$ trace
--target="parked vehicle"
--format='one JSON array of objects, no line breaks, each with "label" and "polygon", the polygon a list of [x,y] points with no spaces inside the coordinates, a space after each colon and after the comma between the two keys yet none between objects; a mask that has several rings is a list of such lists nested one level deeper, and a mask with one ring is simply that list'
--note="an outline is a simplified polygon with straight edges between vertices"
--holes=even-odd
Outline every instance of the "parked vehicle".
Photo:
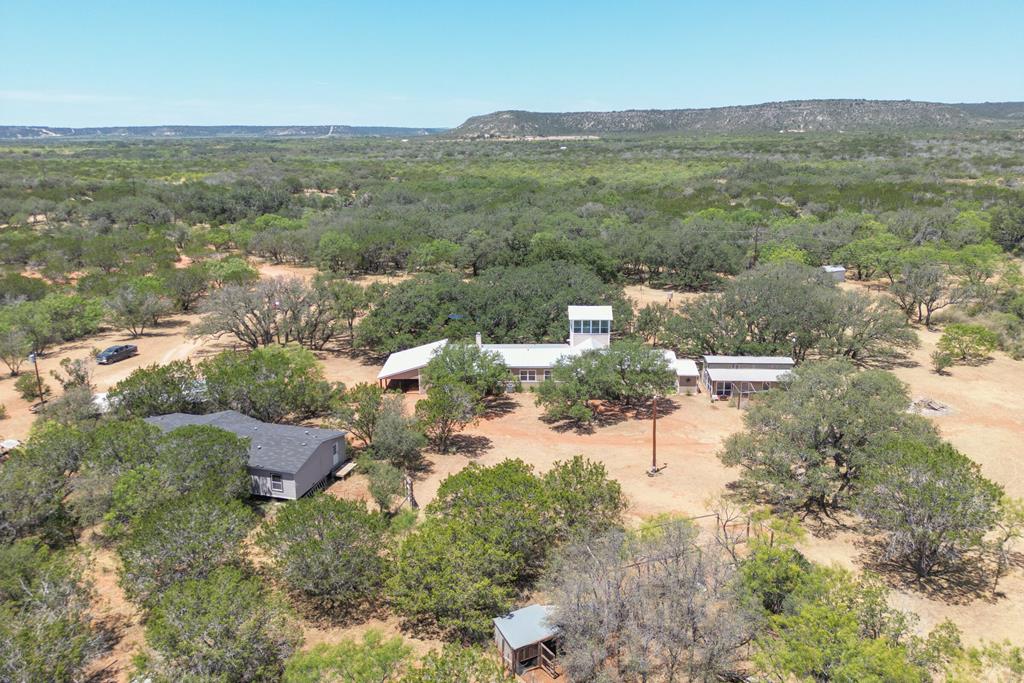
[{"label": "parked vehicle", "polygon": [[137,354],[138,350],[135,345],[126,344],[112,346],[102,351],[97,355],[96,360],[98,364],[111,364],[128,358]]}]

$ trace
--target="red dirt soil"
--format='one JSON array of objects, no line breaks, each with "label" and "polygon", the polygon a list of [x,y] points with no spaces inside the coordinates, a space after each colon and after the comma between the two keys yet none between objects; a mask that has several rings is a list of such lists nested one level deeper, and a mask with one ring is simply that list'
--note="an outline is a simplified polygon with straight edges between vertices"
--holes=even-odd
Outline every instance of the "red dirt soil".
[{"label": "red dirt soil", "polygon": [[[724,493],[727,484],[737,478],[737,471],[723,467],[716,456],[724,438],[742,428],[742,412],[725,404],[711,404],[705,395],[671,397],[671,406],[658,419],[658,459],[668,466],[655,478],[646,475],[651,459],[651,419],[632,417],[585,434],[558,430],[543,422],[530,392],[512,396],[510,410],[465,429],[463,439],[473,442],[476,452],[429,456],[433,469],[416,484],[416,494],[421,506],[431,502],[441,481],[473,460],[489,466],[506,458],[521,458],[542,473],[558,461],[580,454],[603,463],[629,496],[628,516],[634,520],[664,512],[698,515],[708,510],[708,500]],[[923,347],[912,355],[917,366],[897,369],[894,373],[910,385],[911,396],[936,399],[952,407],[950,414],[932,418],[945,437],[982,466],[985,475],[1003,485],[1012,496],[1024,496],[1024,457],[1019,446],[1024,436],[1024,365],[999,354],[989,363],[973,367],[955,366],[946,377],[932,373],[928,357],[940,334],[919,329]],[[922,632],[949,617],[963,630],[966,641],[1017,639],[1024,628],[1024,578],[1019,567],[1002,580],[998,597],[953,590],[936,595],[914,586],[895,587],[891,603],[919,614]],[[140,366],[207,354],[228,346],[221,341],[185,339],[184,330],[195,316],[181,316],[137,341],[115,331],[57,348],[40,361],[40,369],[51,386],[57,385],[48,375],[62,357],[83,357],[93,348],[128,341],[139,345],[141,355],[114,365],[96,367],[94,378],[101,392]],[[131,652],[143,641],[135,612],[116,586],[116,557],[87,543],[95,559],[91,572],[99,591],[98,610],[121,621],[123,636],[115,649],[95,670],[107,669],[105,680],[125,681]],[[808,538],[802,547],[812,560],[864,569],[864,536],[842,531]],[[347,383],[374,382],[380,366],[342,351],[318,352],[328,379]],[[0,378],[0,402],[7,406],[10,418],[0,423],[0,436],[25,438],[33,418],[24,402],[13,393],[13,378]],[[305,623],[306,646],[359,635],[369,627],[399,634],[398,620],[391,618],[331,629]],[[357,474],[328,488],[333,495],[369,500],[364,477]],[[309,279],[315,270],[290,266],[259,264],[260,272],[265,276],[298,276]],[[634,287],[626,288],[638,303],[667,302],[666,291]],[[408,639],[421,652],[440,643]],[[676,294],[671,302],[675,306],[692,297]],[[410,410],[420,396],[409,393],[406,397]],[[389,278],[364,278],[365,283]]]}]

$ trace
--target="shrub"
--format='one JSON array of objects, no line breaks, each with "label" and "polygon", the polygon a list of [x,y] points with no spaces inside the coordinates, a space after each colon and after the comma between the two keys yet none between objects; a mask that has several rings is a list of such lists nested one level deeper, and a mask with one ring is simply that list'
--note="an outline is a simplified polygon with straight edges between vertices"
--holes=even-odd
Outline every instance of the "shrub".
[{"label": "shrub", "polygon": [[337,610],[348,610],[377,595],[385,577],[387,567],[381,555],[387,540],[387,523],[383,517],[367,511],[364,504],[338,499],[326,494],[319,494],[288,503],[278,510],[275,517],[260,533],[257,541],[271,557],[275,573],[292,592],[303,599]]},{"label": "shrub", "polygon": [[154,606],[146,623],[146,640],[157,655],[147,668],[163,680],[244,681],[252,683],[270,683],[281,679],[286,659],[294,652],[301,640],[298,630],[291,624],[284,608],[266,592],[259,581],[232,567],[221,567],[204,578],[185,580],[170,587]]},{"label": "shrub", "polygon": [[255,521],[252,513],[239,501],[225,501],[194,495],[183,499],[171,501],[147,513],[131,526],[127,537],[117,550],[121,560],[120,583],[128,598],[140,605],[150,605],[167,589],[187,579],[204,578],[221,566],[242,564],[242,542]]},{"label": "shrub", "polygon": [[48,384],[35,376],[35,374],[25,374],[18,377],[15,383],[15,389],[24,400],[31,403],[42,400],[50,396],[52,391]]},{"label": "shrub", "polygon": [[997,334],[981,325],[960,323],[954,323],[946,327],[937,345],[938,350],[962,362],[975,362],[985,358],[999,345],[999,338]]},{"label": "shrub", "polygon": [[979,466],[948,444],[937,445],[904,439],[888,447],[867,471],[857,506],[859,511],[878,529],[888,534],[887,555],[892,559],[907,563],[919,577],[927,577],[939,566],[948,566],[961,560],[967,552],[981,548],[985,534],[994,526],[1002,489],[981,475]]}]

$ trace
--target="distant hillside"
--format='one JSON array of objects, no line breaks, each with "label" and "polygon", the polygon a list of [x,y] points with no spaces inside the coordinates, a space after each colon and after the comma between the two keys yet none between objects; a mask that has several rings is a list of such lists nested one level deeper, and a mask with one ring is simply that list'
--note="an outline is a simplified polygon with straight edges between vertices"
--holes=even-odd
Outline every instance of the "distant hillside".
[{"label": "distant hillside", "polygon": [[961,103],[952,105],[965,111],[974,116],[997,120],[1020,121],[1024,121],[1024,102],[985,102],[983,103]]},{"label": "distant hillside", "polygon": [[331,125],[313,126],[169,126],[140,126],[73,128],[38,126],[0,126],[0,140],[24,140],[54,138],[102,138],[133,139],[173,138],[254,138],[309,137],[414,137],[442,132],[446,129]]},{"label": "distant hillside", "polygon": [[521,111],[503,111],[471,118],[449,133],[454,136],[471,138],[490,137],[560,136],[624,133],[702,132],[719,133],[744,132],[783,132],[842,131],[880,129],[954,129],[1024,122],[1024,103],[946,104],[908,101],[848,100],[800,100],[752,105],[701,109],[635,110],[600,112],[545,113]]}]

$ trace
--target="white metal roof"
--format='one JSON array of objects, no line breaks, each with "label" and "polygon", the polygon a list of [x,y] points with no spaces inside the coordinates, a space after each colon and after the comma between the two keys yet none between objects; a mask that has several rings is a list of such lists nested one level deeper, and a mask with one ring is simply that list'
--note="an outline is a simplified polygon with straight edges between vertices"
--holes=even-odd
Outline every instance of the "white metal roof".
[{"label": "white metal roof", "polygon": [[424,368],[436,352],[447,344],[447,338],[394,353],[389,356],[378,375],[378,379],[384,379],[413,370]]},{"label": "white metal roof", "polygon": [[786,364],[791,366],[796,364],[792,358],[779,356],[734,356],[712,355],[705,355],[703,358],[705,363],[725,363],[748,364],[762,364],[766,365],[773,364]]},{"label": "white metal roof", "polygon": [[612,306],[578,306],[570,305],[568,308],[568,316],[569,320],[613,320]]},{"label": "white metal roof", "polygon": [[553,607],[548,605],[531,605],[512,612],[506,616],[492,619],[495,625],[511,648],[515,650],[539,642],[545,641],[556,636],[557,630],[547,623],[553,612]]},{"label": "white metal roof", "polygon": [[707,373],[712,382],[778,382],[781,377],[789,373],[789,369],[753,368],[708,368]]},{"label": "white metal roof", "polygon": [[845,272],[846,268],[841,265],[824,265],[820,267],[825,271],[830,273],[834,272]]},{"label": "white metal roof", "polygon": [[485,351],[492,351],[498,353],[509,368],[553,368],[561,358],[578,355],[595,347],[589,339],[573,347],[567,344],[484,344],[480,347]]},{"label": "white metal roof", "polygon": [[675,353],[671,350],[665,348],[662,352],[664,357],[669,364],[676,372],[677,376],[691,376],[695,377],[700,375],[695,361],[688,359],[683,359],[677,358]]},{"label": "white metal roof", "polygon": [[690,359],[676,359],[673,363],[677,376],[690,376],[695,377],[699,375],[698,367],[695,361]]}]

